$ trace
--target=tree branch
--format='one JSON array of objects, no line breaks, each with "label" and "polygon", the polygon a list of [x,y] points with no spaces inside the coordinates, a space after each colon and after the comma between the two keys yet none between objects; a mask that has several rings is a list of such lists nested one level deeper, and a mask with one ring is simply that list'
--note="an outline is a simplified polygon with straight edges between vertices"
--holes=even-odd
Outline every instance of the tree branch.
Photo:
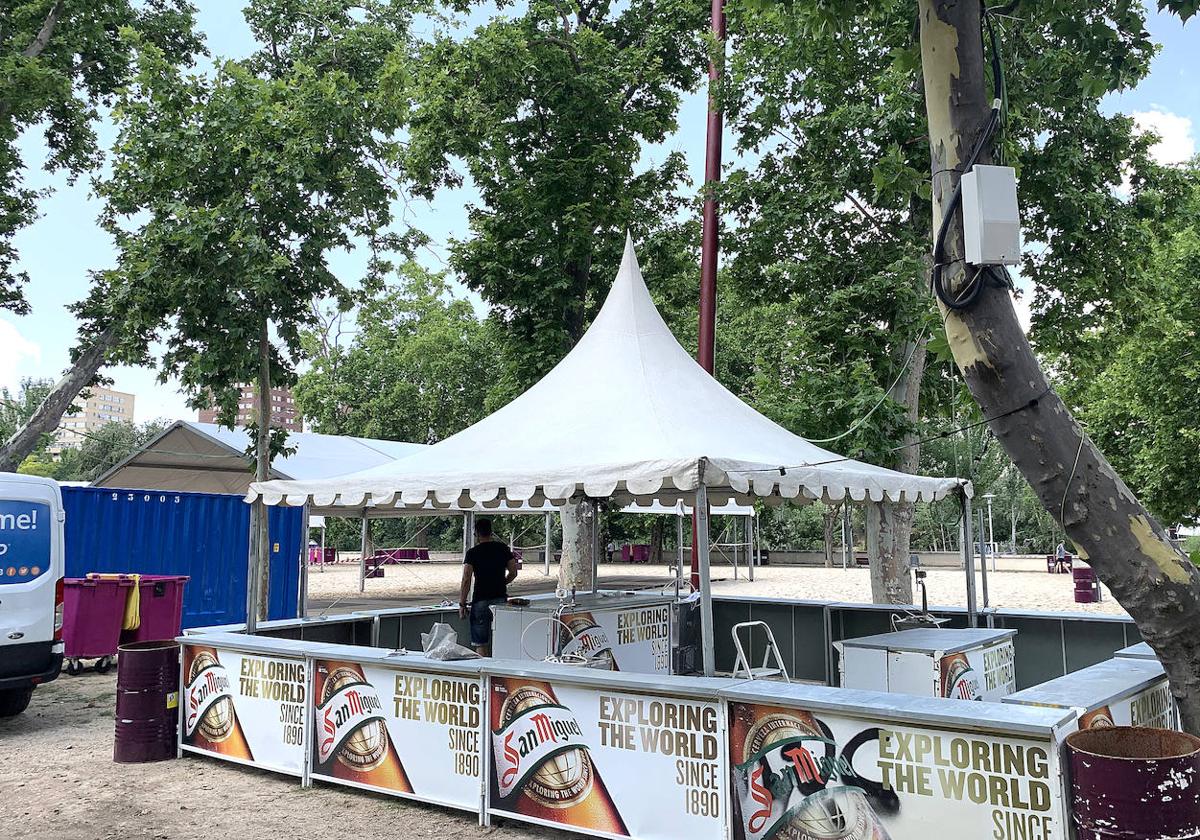
[{"label": "tree branch", "polygon": [[33,42],[21,53],[24,58],[36,58],[47,46],[52,36],[62,10],[63,0],[57,0],[50,10]]},{"label": "tree branch", "polygon": [[578,75],[582,73],[582,69],[578,54],[574,46],[568,40],[552,35],[543,35],[539,37],[531,39],[531,43],[548,43],[559,47],[565,51],[569,56],[575,71]]}]

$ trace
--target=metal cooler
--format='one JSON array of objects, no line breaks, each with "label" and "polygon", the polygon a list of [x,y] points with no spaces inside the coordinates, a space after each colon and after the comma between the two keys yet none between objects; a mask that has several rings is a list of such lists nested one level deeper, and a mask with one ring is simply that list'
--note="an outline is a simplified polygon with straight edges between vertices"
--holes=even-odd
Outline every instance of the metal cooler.
[{"label": "metal cooler", "polygon": [[839,670],[842,687],[930,697],[945,697],[970,700],[996,700],[1015,691],[1015,664],[1013,642],[1016,630],[978,629],[914,629],[844,640],[833,644],[839,653]]},{"label": "metal cooler", "polygon": [[577,594],[572,605],[565,605],[553,594],[534,596],[527,599],[529,603],[500,605],[494,608],[493,641],[492,652],[494,657],[540,661],[555,656],[586,659],[592,666],[633,673],[672,674],[673,635],[672,631],[673,597],[627,592],[600,592],[595,594]]}]

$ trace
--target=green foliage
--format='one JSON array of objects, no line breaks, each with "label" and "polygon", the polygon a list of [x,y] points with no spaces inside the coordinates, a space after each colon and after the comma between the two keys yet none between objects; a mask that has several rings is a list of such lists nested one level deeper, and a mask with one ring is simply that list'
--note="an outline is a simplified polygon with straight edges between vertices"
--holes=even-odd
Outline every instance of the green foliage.
[{"label": "green foliage", "polygon": [[[17,392],[13,393],[6,387],[0,387],[0,441],[7,440],[15,431],[26,423],[52,389],[55,383],[52,379],[26,377],[21,379]],[[50,436],[46,435],[36,451],[42,452],[50,441]]]},{"label": "green foliage", "polygon": [[55,477],[57,467],[55,463],[43,454],[33,454],[25,458],[18,467],[17,472],[21,474],[38,476],[50,478]]},{"label": "green foliage", "polygon": [[434,443],[481,419],[494,404],[500,376],[499,350],[501,346],[495,326],[478,321],[469,302],[453,298],[446,277],[428,273],[413,262],[402,266],[400,284],[365,302],[356,313],[357,331],[348,347],[338,347],[334,337],[315,332],[306,337],[314,360],[311,369],[301,375],[295,391],[297,404],[303,415],[314,423],[315,431],[423,443]]},{"label": "green foliage", "polygon": [[549,370],[579,338],[616,272],[626,229],[648,245],[640,255],[652,276],[675,276],[681,251],[668,236],[649,238],[648,233],[668,227],[681,202],[675,191],[686,177],[683,156],[671,152],[659,163],[639,164],[643,144],[661,142],[675,127],[680,94],[696,87],[707,55],[702,34],[708,6],[687,0],[656,3],[563,5],[536,0],[516,18],[495,18],[461,40],[444,33],[424,47],[410,75],[393,65],[401,86],[395,101],[411,103],[411,142],[406,161],[428,195],[441,186],[463,182],[453,163],[461,159],[482,203],[469,211],[470,237],[453,244],[450,265],[491,304],[509,342],[513,389],[520,390]]},{"label": "green foliage", "polygon": [[[363,282],[369,290],[388,266],[379,255],[404,243],[387,231],[398,187],[389,165],[399,154],[394,111],[375,96],[377,77],[388,54],[406,42],[404,4],[304,0],[251,2],[246,16],[263,42],[263,50],[245,62],[222,62],[206,75],[183,75],[167,54],[146,39],[127,33],[137,46],[135,79],[119,96],[114,112],[119,128],[111,175],[97,185],[107,207],[102,221],[120,248],[120,271],[98,276],[91,296],[78,310],[93,323],[120,317],[130,338],[121,349],[126,360],[148,361],[151,341],[166,346],[157,362],[162,377],[177,376],[197,407],[215,399],[225,423],[236,413],[235,383],[256,381],[262,325],[271,325],[271,385],[288,384],[304,351],[301,331],[316,324],[313,300],[330,299],[342,310],[349,306],[353,290],[329,270],[328,253],[365,244],[373,255]],[[272,436],[273,452],[282,447],[282,436]]]},{"label": "green foliage", "polygon": [[[730,70],[722,95],[741,150],[752,162],[730,175],[723,195],[737,222],[723,296],[736,298],[745,322],[765,325],[752,342],[732,341],[745,354],[721,379],[796,431],[818,438],[842,433],[869,410],[900,373],[910,341],[928,333],[930,356],[922,386],[922,415],[933,421],[962,412],[962,395],[939,321],[929,310],[925,262],[932,238],[928,142],[914,4],[905,0],[871,3],[823,0],[811,4],[763,3],[730,6]],[[1130,119],[1101,113],[1100,98],[1144,78],[1155,49],[1144,26],[1145,8],[1115,0],[1096,3],[1060,2],[1023,4],[1015,15],[996,17],[1007,89],[1006,123],[996,153],[1020,172],[1020,197],[1027,240],[1045,244],[1028,250],[1022,273],[1037,284],[1034,334],[1045,350],[1072,344],[1117,307],[1102,305],[1145,267],[1148,221],[1160,218],[1170,203],[1170,180],[1146,156],[1151,140],[1135,135]],[[880,460],[911,430],[898,405],[886,400],[878,412],[833,446]],[[1125,171],[1135,184],[1132,202],[1116,194]]]},{"label": "green foliage", "polygon": [[102,159],[94,130],[99,111],[130,78],[135,37],[157,46],[172,64],[185,64],[202,47],[193,29],[193,7],[185,0],[16,0],[0,4],[0,307],[23,313],[29,309],[20,289],[28,274],[16,270],[15,234],[36,218],[38,193],[24,186],[26,165],[16,143],[24,130],[43,130],[48,153],[45,168],[65,171],[72,177],[95,168]]},{"label": "green foliage", "polygon": [[1197,0],[1158,0],[1157,6],[1159,10],[1167,10],[1179,16],[1182,20],[1186,21],[1200,10],[1200,2]]},{"label": "green foliage", "polygon": [[1200,386],[1200,363],[1195,352],[1200,331],[1200,187],[1200,164],[1174,174],[1188,184],[1183,198],[1172,204],[1172,219],[1146,228],[1149,245],[1146,268],[1122,294],[1129,303],[1087,338],[1062,366],[1069,370],[1088,370],[1089,377],[1063,377],[1062,386],[1095,441],[1135,492],[1164,522],[1193,524],[1200,520],[1200,405],[1195,398]]},{"label": "green foliage", "polygon": [[[831,443],[831,448],[886,463],[895,461],[890,451],[911,428],[902,406],[884,396],[910,359],[909,344],[931,328],[923,256],[929,247],[928,156],[910,3],[889,2],[853,9],[853,26],[838,18],[847,4],[781,5],[731,9],[730,73],[723,94],[740,149],[752,162],[730,175],[723,195],[738,224],[728,239],[732,253],[725,295],[742,299],[748,342],[733,342],[748,352],[726,383],[746,383],[735,390],[784,425],[811,438],[832,438],[854,427],[854,433]],[[855,426],[883,398],[879,410]]]}]

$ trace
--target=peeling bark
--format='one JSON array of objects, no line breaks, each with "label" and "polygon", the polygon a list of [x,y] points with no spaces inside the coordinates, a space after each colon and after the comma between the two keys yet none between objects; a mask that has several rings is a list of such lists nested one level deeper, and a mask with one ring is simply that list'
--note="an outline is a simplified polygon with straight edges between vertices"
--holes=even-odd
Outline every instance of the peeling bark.
[{"label": "peeling bark", "polygon": [[[995,435],[1045,507],[1131,616],[1165,667],[1187,731],[1200,733],[1200,635],[1195,631],[1200,614],[1200,573],[1170,542],[1164,529],[1147,513],[1050,387],[1018,322],[1010,296],[1006,289],[988,286],[974,305],[962,312],[945,313],[947,338],[966,382]],[[932,158],[935,231],[960,175],[956,168],[987,119],[991,101],[986,89],[978,4],[920,0],[921,45]],[[962,225],[952,225],[946,245],[948,288],[955,292],[964,280]]]},{"label": "peeling bark", "polygon": [[841,504],[832,506],[827,506],[823,514],[823,539],[825,568],[833,568],[833,535],[835,522],[840,521],[841,515]]},{"label": "peeling bark", "polygon": [[592,548],[591,533],[593,509],[589,501],[581,497],[572,497],[560,511],[563,535],[562,552],[557,585],[558,589],[582,591],[590,591],[593,585],[592,570]]},{"label": "peeling bark", "polygon": [[913,599],[911,576],[907,569],[907,554],[902,558],[896,556],[894,549],[896,539],[895,530],[897,526],[894,505],[869,501],[865,506],[867,543],[873,604],[911,604]]}]

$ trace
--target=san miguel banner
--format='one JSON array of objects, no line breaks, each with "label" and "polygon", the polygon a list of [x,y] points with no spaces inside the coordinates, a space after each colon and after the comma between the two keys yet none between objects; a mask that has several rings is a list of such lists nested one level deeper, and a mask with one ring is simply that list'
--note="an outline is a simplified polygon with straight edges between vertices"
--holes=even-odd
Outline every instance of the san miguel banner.
[{"label": "san miguel banner", "polygon": [[481,693],[479,679],[415,671],[403,671],[354,662],[315,659],[313,673],[314,718],[310,777],[475,810],[479,805],[481,750],[479,741],[481,718]]},{"label": "san miguel banner", "polygon": [[946,698],[969,700],[998,700],[1015,692],[1015,655],[1012,640],[1006,640],[997,644],[943,656],[938,663],[940,695]]},{"label": "san miguel banner", "polygon": [[1168,729],[1177,728],[1177,712],[1165,674],[1162,680],[1143,690],[1130,696],[1111,702],[1080,715],[1078,725],[1080,729],[1098,728],[1118,726],[1133,726]]},{"label": "san miguel banner", "polygon": [[566,655],[578,655],[590,660],[601,660],[609,669],[637,673],[670,673],[670,605],[662,604],[649,606],[615,610],[580,611],[559,616],[564,626],[556,624],[558,653]]},{"label": "san miguel banner", "polygon": [[656,697],[512,677],[489,677],[491,746],[490,813],[560,825],[578,831],[612,837],[722,839],[725,823],[723,808],[726,774],[719,748],[722,734],[719,705],[713,702]]},{"label": "san miguel banner", "polygon": [[303,774],[305,748],[308,678],[305,660],[282,657],[262,656],[205,646],[184,644],[183,651],[182,743],[185,749],[207,753],[295,775]]},{"label": "san miguel banner", "polygon": [[860,720],[788,708],[744,703],[730,703],[729,738],[734,840],[922,840],[945,836],[999,840],[1065,840],[1067,828],[1060,822],[1061,807],[1056,758],[1050,742],[900,725],[871,726]]}]

